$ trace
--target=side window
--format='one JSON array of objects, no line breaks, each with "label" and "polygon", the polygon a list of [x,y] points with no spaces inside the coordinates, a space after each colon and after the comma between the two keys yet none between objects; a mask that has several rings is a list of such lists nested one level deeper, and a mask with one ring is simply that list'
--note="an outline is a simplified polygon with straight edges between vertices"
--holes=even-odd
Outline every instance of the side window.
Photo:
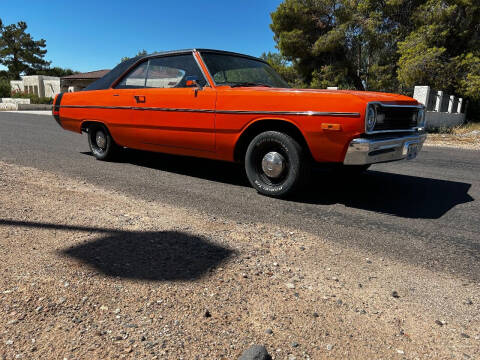
[{"label": "side window", "polygon": [[142,88],[145,86],[145,81],[147,72],[148,64],[148,60],[135,68],[129,73],[117,84],[116,89]]},{"label": "side window", "polygon": [[187,77],[192,76],[197,77],[199,85],[206,86],[206,81],[196,62],[191,54],[187,55],[181,55],[155,58],[151,59],[150,58],[146,82],[146,87],[153,88],[179,88],[186,87],[186,81]]}]

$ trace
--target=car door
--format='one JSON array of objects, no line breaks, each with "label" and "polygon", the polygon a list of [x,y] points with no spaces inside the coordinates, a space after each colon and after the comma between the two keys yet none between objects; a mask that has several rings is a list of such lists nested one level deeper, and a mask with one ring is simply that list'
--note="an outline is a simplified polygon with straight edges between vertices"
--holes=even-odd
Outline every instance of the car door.
[{"label": "car door", "polygon": [[135,131],[136,127],[133,116],[133,108],[136,102],[134,96],[139,90],[144,88],[148,64],[147,60],[135,66],[125,77],[113,88],[105,91],[104,101],[107,109],[102,111],[108,111],[108,121],[105,121],[112,135],[117,143],[123,146],[135,148],[141,147]]},{"label": "car door", "polygon": [[[139,141],[149,149],[177,153],[183,153],[181,149],[211,152],[215,151],[215,109],[216,91],[209,86],[191,52],[186,54],[149,58],[144,88],[138,88],[134,95],[133,120],[135,127],[135,131]],[[188,86],[187,79],[195,79],[199,86]]]}]

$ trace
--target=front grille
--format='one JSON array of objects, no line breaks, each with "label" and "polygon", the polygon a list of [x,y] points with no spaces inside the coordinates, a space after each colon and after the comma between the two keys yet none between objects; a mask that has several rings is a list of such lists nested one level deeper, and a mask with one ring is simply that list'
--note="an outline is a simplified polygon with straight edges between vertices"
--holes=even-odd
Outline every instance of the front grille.
[{"label": "front grille", "polygon": [[377,113],[377,121],[373,131],[403,130],[411,130],[417,126],[417,116],[418,109],[413,107],[385,107],[380,105],[376,107]]}]

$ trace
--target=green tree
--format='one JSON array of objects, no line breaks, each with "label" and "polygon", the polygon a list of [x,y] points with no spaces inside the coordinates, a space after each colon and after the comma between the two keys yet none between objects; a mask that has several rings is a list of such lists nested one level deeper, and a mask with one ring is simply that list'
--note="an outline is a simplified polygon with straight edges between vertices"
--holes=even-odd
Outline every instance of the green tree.
[{"label": "green tree", "polygon": [[79,72],[68,68],[54,67],[52,68],[48,68],[38,71],[35,72],[36,75],[42,75],[60,77],[76,74]]},{"label": "green tree", "polygon": [[15,24],[4,26],[0,19],[0,64],[6,66],[12,78],[18,79],[20,74],[31,73],[48,67],[50,63],[44,59],[46,52],[46,41],[42,39],[35,41],[30,34],[26,32],[27,28],[27,24],[21,21]]},{"label": "green tree", "polygon": [[[138,51],[137,55],[136,55],[133,57],[144,56],[148,54],[146,50],[144,49],[140,51]],[[123,62],[130,59],[132,57],[128,57],[126,56],[121,58],[121,62]]]},{"label": "green tree", "polygon": [[306,84],[302,80],[299,74],[291,63],[285,57],[278,53],[273,53],[270,52],[261,54],[261,58],[269,63],[272,68],[284,78],[289,84],[291,86],[295,88],[305,88]]},{"label": "green tree", "polygon": [[410,88],[417,84],[427,85],[476,100],[480,100],[480,3],[476,0],[427,0],[417,8],[412,17],[412,21],[415,27],[399,45],[398,78],[401,84],[406,88]]},{"label": "green tree", "polygon": [[292,62],[305,81],[313,87],[338,86],[344,88],[393,91],[398,88],[398,81],[395,75],[398,56],[397,49],[398,41],[403,40],[412,28],[410,17],[414,10],[423,0],[284,0],[272,15],[272,27],[277,45],[282,55]]}]

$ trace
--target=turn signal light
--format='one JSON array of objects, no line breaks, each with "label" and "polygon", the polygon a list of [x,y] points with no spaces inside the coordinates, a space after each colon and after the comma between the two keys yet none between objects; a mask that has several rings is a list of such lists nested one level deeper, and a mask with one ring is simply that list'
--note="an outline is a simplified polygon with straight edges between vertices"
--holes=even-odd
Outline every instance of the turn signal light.
[{"label": "turn signal light", "polygon": [[340,131],[341,131],[341,124],[334,124],[322,123],[321,127],[323,130]]}]

